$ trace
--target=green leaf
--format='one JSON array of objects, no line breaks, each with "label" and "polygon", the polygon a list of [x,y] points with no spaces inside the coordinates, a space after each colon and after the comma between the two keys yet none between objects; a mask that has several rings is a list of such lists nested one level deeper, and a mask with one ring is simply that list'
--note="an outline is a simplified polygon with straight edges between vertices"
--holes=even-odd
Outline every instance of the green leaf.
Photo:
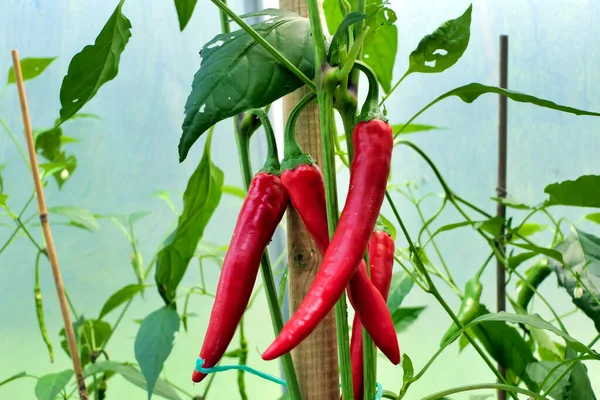
[{"label": "green leaf", "polygon": [[5,207],[6,205],[6,201],[8,197],[8,195],[4,194],[0,194],[0,206],[1,206]]},{"label": "green leaf", "polygon": [[500,233],[500,229],[505,222],[504,218],[496,216],[487,220],[473,223],[473,227],[476,229],[479,229],[490,234],[494,237],[498,237]]},{"label": "green leaf", "polygon": [[48,210],[49,213],[59,215],[66,218],[70,219],[73,225],[92,232],[99,230],[99,226],[97,221],[93,214],[88,210],[83,208],[66,206],[57,206],[53,207],[49,207]]},{"label": "green leaf", "polygon": [[534,208],[535,207],[520,202],[515,199],[509,197],[505,198],[493,197],[491,199],[510,208],[524,210],[529,210]]},{"label": "green leaf", "polygon": [[[553,368],[554,368],[560,363],[556,362],[542,361],[540,362],[533,362],[527,366],[526,370],[529,377],[539,385],[545,380]],[[569,380],[571,372],[568,372],[552,390],[547,394],[556,399],[560,400],[565,399],[569,399],[572,397],[567,397],[569,389]],[[551,377],[546,380],[547,384],[542,389],[546,390],[549,386],[552,383],[562,375],[566,369],[566,365],[561,365],[552,373]]]},{"label": "green leaf", "polygon": [[[565,262],[557,262],[553,260],[549,260],[549,266],[556,272],[558,284],[566,290],[575,305],[585,313],[594,323],[596,330],[600,331],[600,304],[597,302],[600,297],[600,238],[593,235],[574,228],[572,233],[563,241],[554,246],[563,256]],[[575,289],[578,285],[576,277],[573,273],[578,275],[581,282],[582,295],[578,298],[575,294]],[[584,286],[588,290],[583,289]]]},{"label": "green leaf", "polygon": [[392,318],[397,333],[400,333],[404,331],[413,323],[414,323],[426,306],[421,306],[419,307],[400,307],[395,310],[392,314]]},{"label": "green leaf", "polygon": [[171,306],[164,306],[148,315],[143,321],[137,334],[135,341],[135,357],[147,382],[148,400],[150,400],[157,380],[165,362],[172,350],[175,333],[179,331],[180,323],[179,317],[175,309]]},{"label": "green leaf", "polygon": [[[84,371],[84,376],[87,377],[100,373],[111,371],[118,373],[124,378],[132,384],[141,388],[147,390],[146,380],[140,371],[132,365],[113,361],[104,361],[89,365]],[[153,394],[171,400],[181,400],[181,399],[171,384],[161,378],[157,378],[153,393]]]},{"label": "green leaf", "polygon": [[555,260],[562,262],[563,260],[562,254],[559,251],[552,249],[540,247],[535,245],[518,243],[511,243],[511,245],[540,254],[544,255]]},{"label": "green leaf", "polygon": [[[183,132],[179,145],[179,160],[184,161],[192,146],[202,134],[217,122],[253,108],[263,107],[304,85],[301,80],[285,67],[243,30],[238,30],[230,33],[218,35],[203,47],[201,53],[201,67],[194,77],[192,89],[185,106],[185,117],[182,128]],[[284,16],[277,16],[252,26],[260,35],[309,78],[314,78],[314,55],[309,20],[287,12]]]},{"label": "green leaf", "polygon": [[578,352],[590,354],[599,359],[600,359],[600,355],[583,344],[570,336],[542,318],[538,314],[526,315],[521,315],[504,312],[500,312],[498,313],[489,313],[478,317],[470,323],[474,325],[481,323],[486,323],[492,321],[510,322],[516,324],[530,325],[536,328],[547,330],[563,338],[569,347]]},{"label": "green leaf", "polygon": [[[409,56],[409,67],[406,75],[414,72],[429,73],[438,73],[444,71],[452,66],[458,61],[465,51],[469,43],[472,5],[470,5],[466,11],[459,17],[445,22],[431,34],[425,36],[419,43],[417,47]],[[429,66],[428,63],[434,63]]]},{"label": "green leaf", "polygon": [[327,29],[332,36],[337,30],[343,19],[343,16],[338,5],[337,0],[323,0],[323,11],[327,25]]},{"label": "green leaf", "polygon": [[5,169],[6,165],[7,164],[0,164],[0,193],[1,195],[4,191],[4,187],[3,184],[2,171]]},{"label": "green leaf", "polygon": [[35,148],[37,153],[41,153],[41,155],[49,161],[52,162],[56,160],[60,154],[61,147],[62,141],[62,130],[59,126],[42,132],[36,135],[35,140]]},{"label": "green leaf", "polygon": [[402,271],[397,271],[399,272],[394,273],[391,280],[390,288],[387,302],[388,310],[392,313],[399,308],[403,301],[406,296],[408,295],[414,284],[414,282],[410,276],[406,272]]},{"label": "green leaf", "polygon": [[338,49],[343,46],[347,46],[348,40],[348,29],[354,24],[367,18],[367,15],[359,12],[351,12],[346,15],[338,26],[336,31],[331,41],[328,54],[328,59],[331,65],[338,65],[340,62]]},{"label": "green leaf", "polygon": [[212,163],[210,152],[212,137],[212,129],[209,134],[205,145],[204,154],[197,168],[189,179],[183,198],[183,211],[179,218],[177,228],[165,242],[164,248],[158,253],[155,277],[159,293],[167,304],[175,301],[177,287],[184,275],[191,259],[208,223],[219,203],[221,198],[224,175],[222,171]]},{"label": "green leaf", "polygon": [[411,381],[413,379],[414,375],[414,369],[412,361],[409,356],[405,353],[402,356],[402,360],[401,364],[403,371],[403,382]]},{"label": "green leaf", "polygon": [[[585,216],[585,220],[586,219],[597,224],[600,224],[600,213],[593,213]],[[1,186],[1,181],[0,184],[0,192],[2,191]]]},{"label": "green leaf", "polygon": [[543,231],[547,229],[547,225],[543,225],[534,223],[527,223],[520,225],[517,231],[517,234],[524,237],[530,236],[536,233]]},{"label": "green leaf", "polygon": [[[52,174],[55,178],[60,189],[63,185],[66,180],[71,176],[77,166],[77,158],[73,155],[67,157],[65,152],[61,152],[53,162],[47,163],[43,163],[39,165],[44,171],[45,174],[48,175]],[[66,174],[62,171],[66,170],[68,172]]]},{"label": "green leaf", "polygon": [[35,387],[35,394],[38,400],[55,400],[59,394],[66,386],[73,376],[74,374],[73,370],[68,369],[58,373],[54,373],[45,375],[39,378]]},{"label": "green leaf", "polygon": [[[90,351],[94,351],[100,349],[104,343],[110,336],[112,332],[112,328],[108,322],[91,319],[87,320],[79,318],[81,319],[73,323],[73,327],[75,334],[82,366],[87,365],[90,361]],[[59,331],[59,336],[63,338],[61,341],[61,348],[65,351],[67,355],[70,355],[68,344],[66,337],[64,327]]]},{"label": "green leaf", "polygon": [[232,196],[237,197],[243,200],[246,198],[246,194],[244,190],[241,188],[236,186],[228,185],[223,185],[222,189],[223,193],[228,194]]},{"label": "green leaf", "polygon": [[74,56],[69,65],[67,74],[64,79],[60,91],[60,100],[61,104],[60,115],[61,122],[65,122],[75,114],[89,101],[93,98],[102,85],[113,79],[117,76],[120,57],[131,35],[131,23],[122,13],[123,0],[121,0],[92,45],[85,46],[82,51]]},{"label": "green leaf", "polygon": [[591,383],[588,374],[587,368],[581,361],[576,362],[571,371],[569,382],[570,392],[570,399],[577,400],[596,400],[596,397],[591,386]]},{"label": "green leaf", "polygon": [[400,124],[396,124],[392,125],[392,130],[395,136],[399,132],[401,128],[404,128],[400,134],[408,134],[418,132],[434,130],[444,130],[445,128],[435,126],[431,125],[415,124],[409,124],[407,126],[404,122]]},{"label": "green leaf", "polygon": [[27,373],[23,371],[8,378],[2,381],[0,381],[0,387],[9,383],[12,381],[22,378],[27,376]]},{"label": "green leaf", "polygon": [[398,45],[398,30],[396,26],[392,24],[382,24],[376,32],[368,36],[364,44],[362,60],[372,68],[385,93],[389,93],[391,89],[391,85],[393,76],[393,71]]},{"label": "green leaf", "polygon": [[[24,81],[32,79],[38,76],[45,71],[45,69],[57,58],[55,57],[53,58],[25,58],[20,60],[20,64],[22,76]],[[14,71],[14,67],[12,65],[9,70],[8,75],[7,85],[10,84],[16,83]]]},{"label": "green leaf", "polygon": [[596,175],[586,175],[580,177],[573,181],[569,180],[548,185],[543,191],[550,196],[544,204],[547,206],[560,205],[582,207],[600,207],[600,176]]},{"label": "green leaf", "polygon": [[388,219],[382,214],[380,213],[379,217],[381,221],[387,230],[388,230],[391,237],[394,242],[396,239],[396,233],[397,235],[396,229],[392,222]]},{"label": "green leaf", "polygon": [[520,253],[514,256],[510,256],[507,260],[510,268],[513,269],[517,268],[519,265],[528,260],[532,258],[537,256],[539,253],[535,251],[531,251],[533,252],[526,252]]},{"label": "green leaf", "polygon": [[175,5],[179,21],[180,31],[183,31],[191,18],[196,4],[197,0],[175,0]]},{"label": "green leaf", "polygon": [[113,294],[104,304],[98,317],[98,320],[100,320],[109,313],[131,299],[136,295],[143,290],[144,286],[137,284],[131,284],[123,287]]},{"label": "green leaf", "polygon": [[477,83],[473,83],[459,87],[448,92],[437,98],[433,103],[452,96],[457,96],[466,103],[472,103],[483,94],[492,93],[498,94],[506,97],[518,102],[533,104],[542,107],[548,108],[559,111],[570,113],[577,115],[600,116],[600,113],[587,111],[560,105],[548,100],[542,99],[529,95],[492,86],[488,86]]}]

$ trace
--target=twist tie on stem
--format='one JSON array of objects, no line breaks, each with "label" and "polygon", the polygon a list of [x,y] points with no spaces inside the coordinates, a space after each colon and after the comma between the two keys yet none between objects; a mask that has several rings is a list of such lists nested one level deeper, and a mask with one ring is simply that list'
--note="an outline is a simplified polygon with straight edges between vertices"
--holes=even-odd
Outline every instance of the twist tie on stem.
[{"label": "twist tie on stem", "polygon": [[[203,367],[205,361],[199,356],[196,361],[195,370],[200,373],[207,374],[232,370],[241,370],[257,376],[282,386],[287,387],[286,381],[266,373],[257,370],[246,365],[235,365],[219,366],[211,367],[207,368]],[[377,391],[374,400],[381,400],[383,395],[383,389],[380,383],[376,382]]]}]

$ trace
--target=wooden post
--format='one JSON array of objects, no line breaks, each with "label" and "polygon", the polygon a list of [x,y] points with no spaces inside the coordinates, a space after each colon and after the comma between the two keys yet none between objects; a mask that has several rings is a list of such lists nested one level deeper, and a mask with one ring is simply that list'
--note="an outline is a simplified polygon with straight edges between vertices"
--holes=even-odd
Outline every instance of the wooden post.
[{"label": "wooden post", "polygon": [[[506,188],[507,160],[507,98],[504,96],[499,96],[499,118],[498,141],[498,182],[496,191],[499,198],[505,198],[507,193]],[[508,81],[508,36],[500,35],[500,61],[499,86],[506,89]],[[505,267],[499,259],[497,262],[497,312],[506,311],[506,295],[505,288],[506,282]],[[501,227],[498,240],[498,246],[501,254],[505,255],[505,247],[503,239],[505,229],[504,224]],[[506,217],[506,206],[498,202],[496,215],[502,218]],[[498,390],[498,400],[506,400],[506,391]],[[498,368],[500,373],[505,377],[506,375],[504,366],[499,363]]]},{"label": "wooden post", "polygon": [[[303,400],[338,400],[340,396],[339,383],[335,315],[333,309],[312,334],[305,339],[292,353]],[[306,295],[314,279],[322,258],[315,244],[306,231],[302,222],[294,209],[290,206],[287,211],[288,267],[288,274],[290,305],[290,313],[294,313]],[[319,165],[322,161],[322,155],[318,108],[316,103],[306,107],[297,121],[297,139],[303,150],[311,155]],[[286,119],[294,105],[309,91],[305,87],[294,92],[283,99],[283,112]],[[307,13],[305,0],[281,0],[280,7],[306,17]]]}]

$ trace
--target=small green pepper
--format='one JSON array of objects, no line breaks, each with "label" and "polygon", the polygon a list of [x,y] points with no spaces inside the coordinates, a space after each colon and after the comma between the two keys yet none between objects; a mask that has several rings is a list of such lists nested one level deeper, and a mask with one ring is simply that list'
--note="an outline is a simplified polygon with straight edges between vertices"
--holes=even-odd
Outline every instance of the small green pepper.
[{"label": "small green pepper", "polygon": [[[465,286],[465,293],[457,316],[462,325],[466,325],[476,317],[479,310],[479,302],[482,291],[482,285],[479,281],[478,276],[468,281]],[[442,346],[452,338],[456,334],[461,330],[456,323],[453,323],[444,335],[439,346]]]},{"label": "small green pepper", "polygon": [[527,279],[523,280],[519,280],[516,285],[517,287],[517,297],[516,304],[524,310],[526,310],[534,294],[533,288],[537,289],[538,286],[551,274],[552,270],[547,264],[547,260],[544,260],[528,269],[525,274]]},{"label": "small green pepper", "polygon": [[40,284],[39,267],[40,258],[43,252],[39,252],[36,257],[35,270],[34,298],[35,300],[36,314],[42,338],[47,347],[49,354],[51,363],[54,361],[54,356],[53,347],[50,341],[46,327],[45,323],[42,297]]}]

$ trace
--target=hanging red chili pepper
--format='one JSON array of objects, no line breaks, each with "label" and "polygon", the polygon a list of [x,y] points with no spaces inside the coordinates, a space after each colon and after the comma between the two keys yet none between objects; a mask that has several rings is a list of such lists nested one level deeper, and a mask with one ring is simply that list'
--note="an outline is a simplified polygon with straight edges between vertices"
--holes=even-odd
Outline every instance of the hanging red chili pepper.
[{"label": "hanging red chili pepper", "polygon": [[[255,175],[250,184],[247,195],[240,211],[231,241],[224,260],[212,310],[207,330],[199,357],[203,359],[205,368],[213,367],[221,359],[233,337],[239,323],[245,311],[257,277],[261,258],[287,208],[288,197],[279,177],[279,164],[275,139],[271,128],[263,123],[267,133],[268,153],[267,160],[262,170]],[[194,370],[192,376],[193,382],[200,382],[206,375]]]},{"label": "hanging red chili pepper", "polygon": [[[326,249],[321,266],[309,291],[298,309],[269,348],[263,353],[262,358],[269,361],[290,351],[302,341],[327,314],[341,296],[360,263],[377,219],[384,197],[390,169],[393,138],[391,126],[385,121],[377,105],[378,91],[376,77],[369,77],[370,88],[360,121],[353,130],[352,140],[354,149],[354,158],[351,165],[349,190],[344,208],[330,244]],[[392,363],[398,364],[401,359],[394,333],[395,350],[392,344],[387,354]]]},{"label": "hanging red chili pepper", "polygon": [[[384,301],[387,301],[391,282],[394,259],[394,254],[395,246],[392,237],[385,231],[376,228],[371,237],[368,247],[368,251],[370,267],[370,278],[373,285],[383,297]],[[364,370],[362,325],[358,314],[355,314],[352,329],[350,349],[354,395],[354,400],[362,400],[364,393]],[[353,285],[354,277],[350,284],[350,292],[355,298],[359,288]]]}]

